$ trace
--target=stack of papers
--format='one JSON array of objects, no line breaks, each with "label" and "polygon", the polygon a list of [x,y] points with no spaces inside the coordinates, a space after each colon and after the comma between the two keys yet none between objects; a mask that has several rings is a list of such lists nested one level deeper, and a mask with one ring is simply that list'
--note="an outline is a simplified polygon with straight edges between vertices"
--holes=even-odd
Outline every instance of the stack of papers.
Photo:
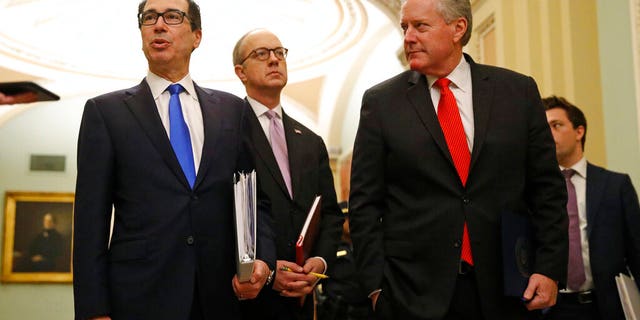
[{"label": "stack of papers", "polygon": [[235,224],[237,251],[237,274],[239,282],[244,282],[250,280],[256,255],[256,225],[257,201],[256,196],[257,192],[255,171],[248,173],[238,173],[234,175],[234,206]]},{"label": "stack of papers", "polygon": [[640,320],[640,293],[636,284],[633,278],[634,277],[630,277],[623,273],[618,274],[615,278],[621,302],[626,319],[631,320]]}]

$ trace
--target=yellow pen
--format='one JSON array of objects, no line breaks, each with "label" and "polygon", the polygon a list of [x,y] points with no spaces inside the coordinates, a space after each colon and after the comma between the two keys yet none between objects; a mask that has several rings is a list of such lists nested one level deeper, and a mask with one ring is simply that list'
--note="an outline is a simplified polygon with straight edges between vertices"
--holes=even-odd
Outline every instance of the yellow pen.
[{"label": "yellow pen", "polygon": [[[320,279],[325,279],[330,277],[328,275],[313,272],[309,272],[308,274],[312,275]],[[282,271],[294,272],[292,270],[292,269],[286,266],[283,266],[279,269]]]}]

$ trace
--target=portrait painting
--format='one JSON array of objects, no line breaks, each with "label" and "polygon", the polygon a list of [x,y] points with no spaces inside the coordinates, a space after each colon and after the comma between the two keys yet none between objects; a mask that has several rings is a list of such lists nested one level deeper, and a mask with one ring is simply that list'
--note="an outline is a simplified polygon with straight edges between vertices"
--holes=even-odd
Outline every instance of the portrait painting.
[{"label": "portrait painting", "polygon": [[4,230],[2,262],[2,274],[1,281],[6,282],[71,282],[72,278],[71,261],[73,218],[73,209],[74,193],[26,192],[16,192],[8,191],[5,197]]}]

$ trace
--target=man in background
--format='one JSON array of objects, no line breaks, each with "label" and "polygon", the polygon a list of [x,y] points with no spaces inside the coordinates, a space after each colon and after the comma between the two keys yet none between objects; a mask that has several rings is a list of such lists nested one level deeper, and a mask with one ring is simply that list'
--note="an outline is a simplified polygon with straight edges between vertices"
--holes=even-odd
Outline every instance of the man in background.
[{"label": "man in background", "polygon": [[562,97],[551,96],[542,100],[546,109],[547,119],[555,141],[557,159],[565,178],[568,194],[567,210],[569,218],[569,244],[567,288],[560,291],[557,304],[550,311],[544,319],[553,320],[625,319],[615,282],[615,276],[621,273],[627,273],[627,267],[632,271],[638,285],[640,277],[640,209],[636,192],[628,175],[610,171],[588,162],[584,154],[587,129],[587,121],[582,111]]},{"label": "man in background", "polygon": [[[247,97],[246,109],[249,114],[249,126],[259,183],[270,199],[275,228],[277,249],[277,266],[272,287],[262,290],[257,300],[247,302],[243,307],[246,319],[313,319],[313,297],[309,295],[319,279],[309,272],[324,274],[333,261],[340,236],[343,217],[338,205],[327,150],[322,138],[286,114],[281,103],[281,93],[287,82],[287,50],[273,33],[263,29],[248,32],[239,39],[233,51],[233,60],[236,74],[245,86]],[[300,266],[296,264],[296,242],[316,195],[321,195],[321,213],[319,233],[310,257]]]},{"label": "man in background", "polygon": [[[555,303],[558,286],[566,277],[567,242],[566,191],[558,168],[552,139],[536,84],[532,78],[512,71],[476,63],[461,50],[471,37],[472,24],[470,0],[408,0],[402,5],[401,26],[404,32],[404,50],[411,69],[369,89],[363,96],[360,121],[353,152],[350,201],[350,226],[359,277],[379,319],[524,319],[539,316],[526,311],[547,308]],[[504,297],[501,233],[502,214],[516,214],[529,220],[536,230],[533,235],[537,248],[533,270],[525,290],[517,297]]]},{"label": "man in background", "polygon": [[[230,94],[199,87],[191,78],[189,72],[190,55],[200,44],[202,36],[199,6],[192,0],[150,0],[139,3],[138,19],[143,51],[147,59],[149,71],[140,85],[89,99],[85,106],[79,134],[78,151],[78,173],[76,186],[73,265],[75,309],[75,319],[192,319],[240,319],[239,300],[257,296],[275,265],[275,247],[270,227],[268,204],[259,202],[257,259],[250,282],[239,283],[236,276],[236,246],[233,211],[233,175],[240,171],[248,172],[254,169],[244,134],[245,113],[244,101]],[[109,242],[112,205],[114,209],[112,238]]]}]

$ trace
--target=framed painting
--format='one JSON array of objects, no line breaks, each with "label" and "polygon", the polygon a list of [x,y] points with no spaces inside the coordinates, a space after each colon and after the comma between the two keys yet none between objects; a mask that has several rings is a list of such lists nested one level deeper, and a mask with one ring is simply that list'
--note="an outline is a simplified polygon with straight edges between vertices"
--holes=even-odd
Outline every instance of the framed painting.
[{"label": "framed painting", "polygon": [[4,229],[1,282],[72,282],[71,260],[73,225],[73,207],[74,193],[28,192],[19,192],[7,191],[5,197]]}]

